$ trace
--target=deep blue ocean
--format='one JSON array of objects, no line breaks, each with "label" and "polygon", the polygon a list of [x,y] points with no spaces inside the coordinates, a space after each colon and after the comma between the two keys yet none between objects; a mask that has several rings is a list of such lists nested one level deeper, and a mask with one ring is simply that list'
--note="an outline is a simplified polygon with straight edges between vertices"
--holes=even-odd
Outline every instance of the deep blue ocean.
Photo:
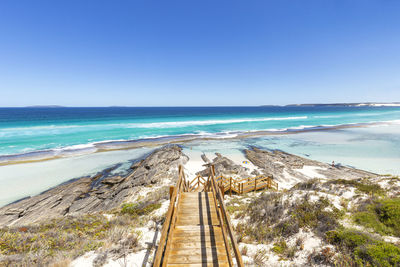
[{"label": "deep blue ocean", "polygon": [[400,120],[400,107],[271,107],[267,107],[143,107],[139,108],[127,107],[75,108],[0,108],[0,156],[29,153],[40,151],[56,151],[60,153],[77,149],[87,149],[100,142],[134,140],[168,136],[193,135],[223,138],[229,138],[241,133],[252,131],[286,131],[307,129],[313,127],[330,127],[349,124],[355,125],[359,124],[392,121]]}]

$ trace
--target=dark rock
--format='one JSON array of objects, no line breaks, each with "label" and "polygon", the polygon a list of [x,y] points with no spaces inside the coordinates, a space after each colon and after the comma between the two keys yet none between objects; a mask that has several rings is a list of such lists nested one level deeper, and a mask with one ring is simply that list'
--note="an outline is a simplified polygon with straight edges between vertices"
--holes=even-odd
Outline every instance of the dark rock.
[{"label": "dark rock", "polygon": [[125,178],[126,177],[117,176],[113,176],[115,177],[109,177],[102,180],[102,183],[105,184],[112,185],[121,183]]}]

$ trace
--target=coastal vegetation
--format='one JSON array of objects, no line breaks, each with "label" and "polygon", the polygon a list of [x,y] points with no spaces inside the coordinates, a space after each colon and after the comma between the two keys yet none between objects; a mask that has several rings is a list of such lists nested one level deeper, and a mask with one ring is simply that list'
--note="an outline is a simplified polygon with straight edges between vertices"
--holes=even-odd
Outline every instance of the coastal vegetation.
[{"label": "coastal vegetation", "polygon": [[367,179],[348,180],[342,179],[335,179],[337,180],[332,180],[326,183],[329,184],[340,184],[342,185],[355,187],[360,193],[364,193],[372,195],[380,195],[380,196],[384,195],[384,191],[380,185],[372,183]]},{"label": "coastal vegetation", "polygon": [[[327,240],[331,243],[336,245],[343,252],[352,256],[352,262],[360,266],[398,266],[400,263],[400,248],[390,243],[379,240],[365,233],[356,230],[340,228],[336,230],[327,232],[326,234]],[[340,262],[345,264],[351,262]]]},{"label": "coastal vegetation", "polygon": [[16,227],[4,228],[0,230],[0,253],[7,256],[3,262],[6,266],[45,265],[57,262],[66,262],[89,251],[95,250],[107,244],[111,244],[116,238],[116,234],[123,229],[128,235],[123,242],[124,242],[127,248],[132,249],[136,247],[140,234],[134,231],[134,227],[138,222],[126,216],[121,216],[108,220],[101,214],[93,214],[95,215],[70,216],[33,226]]},{"label": "coastal vegetation", "polygon": [[0,263],[6,266],[25,266],[32,265],[37,266],[48,265],[67,266],[73,259],[90,251],[100,251],[94,262],[96,266],[102,266],[109,257],[119,258],[138,250],[140,246],[139,242],[142,236],[142,232],[138,228],[146,226],[150,220],[158,224],[162,222],[164,216],[154,216],[153,213],[161,207],[161,201],[165,200],[168,196],[166,188],[162,188],[149,193],[139,202],[122,204],[120,208],[113,209],[107,213],[99,213],[87,215],[67,216],[38,224],[16,227],[7,227],[0,229],[0,252],[2,256]]},{"label": "coastal vegetation", "polygon": [[355,213],[354,221],[359,224],[373,230],[377,233],[385,235],[392,235],[400,237],[400,198],[382,198],[380,199],[373,200],[371,204],[366,204],[359,207],[360,211]]},{"label": "coastal vegetation", "polygon": [[[352,180],[336,179],[330,180],[312,179],[297,184],[290,189],[279,192],[271,192],[267,191],[240,196],[232,197],[227,203],[227,208],[235,219],[235,229],[239,243],[243,244],[247,255],[251,255],[252,244],[258,247],[263,243],[263,248],[269,251],[270,258],[272,253],[278,256],[278,261],[295,263],[300,257],[304,257],[308,265],[345,266],[395,266],[400,265],[400,239],[396,239],[400,232],[400,198],[393,196],[398,188],[398,180],[394,177],[384,177],[375,179],[364,178]],[[318,240],[319,245],[308,251],[303,243]],[[260,256],[253,252],[254,257]]]}]

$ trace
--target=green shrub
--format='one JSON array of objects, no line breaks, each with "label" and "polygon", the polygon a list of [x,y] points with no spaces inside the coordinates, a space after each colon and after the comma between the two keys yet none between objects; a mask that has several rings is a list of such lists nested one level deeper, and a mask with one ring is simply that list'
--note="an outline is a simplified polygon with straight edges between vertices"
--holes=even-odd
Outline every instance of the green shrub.
[{"label": "green shrub", "polygon": [[44,223],[37,226],[21,227],[17,228],[3,229],[0,238],[0,253],[6,255],[18,254],[38,251],[45,247],[48,254],[52,254],[55,250],[72,250],[83,246],[98,247],[100,243],[97,241],[105,238],[107,232],[110,228],[110,224],[102,215],[86,215],[79,217],[65,217],[61,219],[53,220],[48,223]]},{"label": "green shrub", "polygon": [[400,198],[394,198],[392,199],[385,199],[378,202],[375,208],[375,209],[380,221],[386,226],[391,228],[393,232],[394,235],[399,236],[400,236]]},{"label": "green shrub", "polygon": [[285,241],[283,240],[280,241],[275,243],[274,242],[273,248],[271,250],[277,254],[282,254],[286,251],[288,247]]},{"label": "green shrub", "polygon": [[378,184],[374,184],[369,182],[365,180],[363,182],[355,180],[336,179],[328,182],[326,183],[331,184],[340,184],[352,186],[358,189],[358,191],[368,194],[384,195],[384,191]]},{"label": "green shrub", "polygon": [[[332,205],[327,199],[323,198],[317,201],[310,201],[306,195],[304,199],[298,200],[290,206],[282,201],[280,194],[263,195],[252,201],[248,206],[247,212],[250,217],[251,225],[241,226],[241,232],[245,232],[248,237],[257,242],[264,242],[279,237],[288,237],[299,232],[299,228],[308,228],[323,236],[326,231],[335,229],[338,225],[338,219],[342,217],[343,213]],[[286,214],[288,215],[283,221],[282,218]]]},{"label": "green shrub", "polygon": [[355,254],[359,259],[358,261],[364,264],[369,263],[374,266],[399,266],[400,262],[400,248],[389,243],[383,242],[375,242],[377,243],[370,244],[356,248]]},{"label": "green shrub", "polygon": [[331,231],[328,231],[326,234],[327,241],[333,244],[340,245],[340,246],[352,249],[352,250],[359,246],[369,243],[372,240],[370,236],[367,235],[357,231],[347,230],[335,230]]},{"label": "green shrub", "polygon": [[392,244],[378,240],[368,235],[354,230],[342,229],[340,230],[330,231],[326,233],[326,237],[327,241],[339,247],[341,251],[349,251],[351,256],[356,263],[361,266],[396,266],[400,265],[400,248]]},{"label": "green shrub", "polygon": [[127,203],[122,205],[121,209],[121,213],[124,214],[129,214],[133,216],[136,216],[147,215],[151,213],[153,211],[160,208],[162,204],[158,203],[145,203],[141,202],[143,203]]},{"label": "green shrub", "polygon": [[353,218],[355,223],[361,225],[370,229],[372,229],[378,233],[382,234],[386,234],[390,233],[390,229],[386,227],[383,223],[380,222],[377,216],[374,212],[368,211],[362,211],[364,212],[359,212],[355,213]]},{"label": "green shrub", "polygon": [[356,223],[371,229],[378,233],[387,235],[388,234],[398,236],[400,236],[400,198],[394,198],[392,199],[386,198],[384,199],[376,200],[371,204],[365,207],[366,210],[355,213],[354,220]]},{"label": "green shrub", "polygon": [[[128,238],[126,235],[120,235],[117,239],[115,234],[119,229],[123,229],[125,233],[132,233],[132,228],[138,224],[141,218],[133,217],[129,215],[120,214],[108,220],[101,213],[90,215],[68,216],[29,226],[4,228],[0,229],[0,266],[48,266],[61,258],[72,259],[89,251],[95,250],[103,246],[104,244],[117,243]],[[135,242],[131,244],[137,245]]]}]

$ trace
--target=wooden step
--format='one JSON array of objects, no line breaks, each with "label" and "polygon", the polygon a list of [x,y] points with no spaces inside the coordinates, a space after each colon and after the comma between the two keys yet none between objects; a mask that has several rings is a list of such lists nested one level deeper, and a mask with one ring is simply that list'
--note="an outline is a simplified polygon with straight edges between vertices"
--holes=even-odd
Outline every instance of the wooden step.
[{"label": "wooden step", "polygon": [[193,212],[207,211],[207,210],[211,211],[215,211],[217,210],[214,204],[210,205],[212,204],[206,205],[208,204],[201,205],[201,206],[196,203],[182,203],[179,207],[178,211],[181,210],[189,210]]},{"label": "wooden step", "polygon": [[206,225],[199,226],[189,225],[182,225],[180,226],[176,226],[175,230],[193,231],[207,230],[212,229],[221,229],[220,226]]},{"label": "wooden step", "polygon": [[[172,264],[167,264],[167,266],[172,267],[215,267],[216,265],[217,264],[211,263],[184,263],[180,264],[178,263],[174,263]],[[229,267],[229,264],[227,263],[221,263],[221,262],[216,266],[221,267]]]},{"label": "wooden step", "polygon": [[221,235],[210,236],[205,235],[207,236],[174,236],[172,239],[173,244],[177,243],[175,242],[182,243],[192,243],[196,242],[202,244],[208,242],[212,244],[215,242],[224,242],[223,236]]},{"label": "wooden step", "polygon": [[207,196],[211,198],[213,197],[213,193],[209,192],[185,192],[181,194],[181,197],[203,197]]},{"label": "wooden step", "polygon": [[226,248],[223,246],[214,246],[210,247],[203,247],[199,249],[189,248],[173,248],[169,251],[169,255],[206,255],[211,257],[211,255],[215,255],[226,254]]},{"label": "wooden step", "polygon": [[183,198],[182,200],[181,198],[180,204],[194,204],[199,205],[201,204],[202,206],[209,205],[215,205],[214,203],[214,199],[208,199],[208,200],[204,198],[199,199],[195,198],[191,199]]},{"label": "wooden step", "polygon": [[171,248],[174,249],[187,249],[191,248],[199,250],[202,248],[221,247],[225,247],[225,245],[224,241],[223,241],[217,240],[219,241],[212,242],[208,241],[202,242],[195,242],[191,243],[185,242],[178,242],[171,244]]},{"label": "wooden step", "polygon": [[196,231],[184,231],[175,229],[173,233],[174,236],[198,236],[213,235],[222,234],[222,231],[219,227],[215,229],[202,230]]},{"label": "wooden step", "polygon": [[206,224],[211,225],[220,225],[219,220],[217,219],[205,220],[201,220],[197,218],[189,218],[185,219],[181,218],[178,218],[176,225],[202,225]]},{"label": "wooden step", "polygon": [[179,212],[189,212],[193,213],[208,212],[215,212],[217,211],[215,207],[216,206],[209,206],[203,205],[200,207],[199,205],[193,204],[183,204],[179,206],[178,211]]},{"label": "wooden step", "polygon": [[179,209],[178,212],[178,216],[183,216],[196,215],[198,216],[203,215],[203,216],[208,215],[217,215],[217,212],[214,210],[207,210],[209,209],[204,210],[200,210],[184,209]]},{"label": "wooden step", "polygon": [[208,232],[213,231],[215,232],[216,231],[220,232],[221,231],[221,227],[220,226],[206,225],[201,225],[197,226],[193,225],[178,225],[174,230],[174,232],[199,232],[204,231]]},{"label": "wooden step", "polygon": [[168,255],[168,260],[167,262],[171,264],[176,263],[181,263],[179,264],[186,263],[204,263],[202,262],[211,263],[228,263],[228,258],[226,254],[212,255],[170,255],[172,254]]}]

